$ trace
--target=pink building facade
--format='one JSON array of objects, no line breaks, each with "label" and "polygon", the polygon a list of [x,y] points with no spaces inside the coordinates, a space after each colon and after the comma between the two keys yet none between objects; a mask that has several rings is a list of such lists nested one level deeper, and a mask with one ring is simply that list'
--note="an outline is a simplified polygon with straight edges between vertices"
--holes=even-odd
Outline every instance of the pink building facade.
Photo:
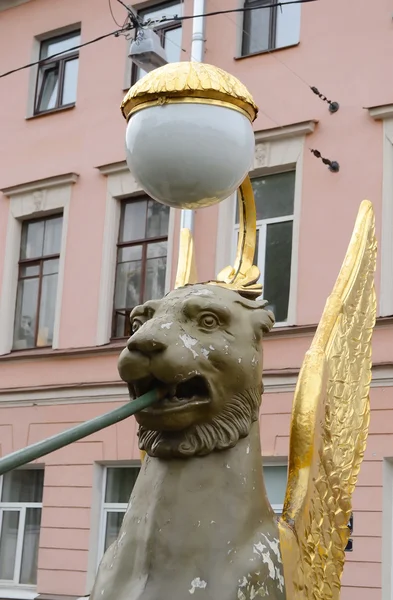
[{"label": "pink building facade", "polygon": [[[127,314],[137,302],[166,293],[175,283],[181,215],[154,204],[146,197],[125,165],[124,136],[126,126],[118,108],[125,92],[140,74],[127,57],[128,43],[123,36],[107,38],[79,49],[74,47],[117,29],[106,1],[0,0],[0,74],[42,58],[45,62],[0,79],[0,443],[1,456],[126,403],[128,394],[117,373],[117,358],[128,335]],[[260,419],[265,473],[270,501],[279,513],[284,494],[291,404],[298,371],[342,262],[361,200],[367,198],[374,202],[379,250],[377,274],[378,316],[373,345],[372,414],[367,451],[354,497],[353,548],[347,554],[342,593],[344,600],[390,600],[393,596],[393,139],[393,99],[389,76],[393,42],[392,8],[388,0],[322,1],[204,18],[203,60],[233,73],[248,87],[261,111],[254,125],[256,145],[252,178],[258,211],[258,261],[267,298],[276,313],[277,324],[265,342],[265,391]],[[117,533],[139,465],[135,421],[131,419],[56,452],[34,464],[3,477],[0,488],[0,598],[55,600],[88,596],[102,553]],[[200,211],[194,216],[198,279],[209,280],[233,260],[236,238],[236,198],[230,198],[218,206]],[[156,27],[169,61],[191,59],[193,20],[169,21]],[[143,19],[193,13],[193,0],[132,3]],[[263,1],[205,0],[205,12],[263,5]],[[332,172],[310,149],[341,165],[337,173]],[[310,90],[311,85],[340,106],[337,112]],[[114,18],[122,25],[126,17],[125,9],[113,1]]]}]

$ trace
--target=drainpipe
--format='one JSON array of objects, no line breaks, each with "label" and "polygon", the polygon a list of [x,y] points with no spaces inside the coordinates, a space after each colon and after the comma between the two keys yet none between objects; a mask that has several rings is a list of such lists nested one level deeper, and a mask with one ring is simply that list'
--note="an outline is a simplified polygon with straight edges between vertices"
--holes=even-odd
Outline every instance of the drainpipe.
[{"label": "drainpipe", "polygon": [[[204,52],[204,32],[205,18],[204,16],[193,18],[192,42],[191,45],[191,61],[203,62]],[[186,228],[190,230],[193,234],[194,226],[194,210],[182,210],[181,212],[181,221],[180,225],[181,229]],[[205,0],[194,0],[193,15],[202,15],[205,11]]]}]

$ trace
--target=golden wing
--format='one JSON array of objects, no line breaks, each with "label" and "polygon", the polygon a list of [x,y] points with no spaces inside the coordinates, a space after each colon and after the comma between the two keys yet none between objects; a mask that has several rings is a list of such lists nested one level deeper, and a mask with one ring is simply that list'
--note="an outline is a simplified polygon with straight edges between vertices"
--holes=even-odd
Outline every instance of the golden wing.
[{"label": "golden wing", "polygon": [[376,302],[374,286],[374,276],[376,260],[376,247],[373,206],[366,200],[361,205],[352,238],[342,267],[332,293],[327,302],[314,339],[302,365],[295,393],[291,424],[288,481],[283,513],[279,526],[287,596],[288,600],[339,599],[340,583],[345,557],[344,550],[349,536],[348,523],[351,513],[351,500],[365,449],[369,423],[369,392],[371,377],[371,339],[376,316]]}]

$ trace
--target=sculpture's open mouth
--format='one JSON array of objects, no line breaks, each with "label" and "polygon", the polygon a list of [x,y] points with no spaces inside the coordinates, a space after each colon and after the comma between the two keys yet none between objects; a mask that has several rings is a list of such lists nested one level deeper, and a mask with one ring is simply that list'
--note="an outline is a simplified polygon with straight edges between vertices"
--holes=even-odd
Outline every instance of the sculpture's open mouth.
[{"label": "sculpture's open mouth", "polygon": [[182,410],[191,406],[195,406],[209,403],[211,399],[211,394],[209,386],[204,377],[198,375],[192,377],[177,384],[166,384],[152,376],[147,377],[128,385],[130,395],[135,398],[142,395],[155,388],[166,390],[165,397],[152,406],[147,408],[142,412],[148,412],[157,414],[160,412],[177,412]]}]

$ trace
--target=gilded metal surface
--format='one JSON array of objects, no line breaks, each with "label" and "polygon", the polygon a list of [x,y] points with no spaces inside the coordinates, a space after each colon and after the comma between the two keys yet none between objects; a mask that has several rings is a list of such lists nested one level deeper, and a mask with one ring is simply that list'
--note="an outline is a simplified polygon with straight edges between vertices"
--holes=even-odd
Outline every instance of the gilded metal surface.
[{"label": "gilded metal surface", "polygon": [[228,266],[219,273],[215,282],[210,283],[236,290],[249,297],[256,298],[260,296],[262,292],[262,285],[257,283],[260,277],[260,272],[258,267],[253,264],[256,246],[256,212],[254,196],[250,178],[248,175],[241,185],[238,192],[239,228],[239,233],[237,251],[234,266]]},{"label": "gilded metal surface", "polygon": [[[241,185],[238,192],[239,224],[239,233],[237,251],[234,266],[228,266],[219,273],[216,280],[209,283],[237,291],[251,298],[258,298],[262,292],[262,285],[257,283],[260,277],[260,269],[253,264],[256,246],[256,212],[253,189],[248,175]],[[197,282],[193,241],[191,232],[184,228],[181,232],[179,256],[175,288]]]},{"label": "gilded metal surface", "polygon": [[180,233],[179,255],[177,271],[175,282],[175,289],[182,287],[188,284],[197,283],[197,274],[196,270],[194,246],[192,235],[190,230],[186,228],[183,228]]},{"label": "gilded metal surface", "polygon": [[220,100],[207,98],[189,97],[180,97],[174,98],[164,97],[160,97],[150,101],[140,103],[130,110],[128,117],[129,118],[136,112],[140,110],[154,106],[161,106],[164,104],[209,104],[235,110],[239,112],[248,118],[250,118],[249,113],[241,107],[236,105],[231,102],[227,102]]},{"label": "gilded metal surface", "polygon": [[365,449],[369,423],[369,390],[371,378],[371,338],[376,316],[376,301],[374,287],[374,277],[376,258],[376,245],[372,204],[365,200],[361,206],[347,254],[333,291],[327,302],[318,328],[310,349],[307,353],[297,383],[292,414],[288,483],[283,513],[280,523],[280,538],[288,600],[339,599],[341,577],[345,558],[344,551],[349,533],[347,525],[351,512],[351,500]]},{"label": "gilded metal surface", "polygon": [[169,100],[184,98],[199,100],[207,100],[227,103],[233,107],[241,108],[252,122],[256,118],[258,109],[252,97],[245,86],[237,78],[217,67],[203,63],[185,61],[177,63],[170,63],[152,71],[146,75],[131,87],[120,106],[123,114],[127,120],[137,107],[148,102],[155,102],[164,103]]},{"label": "gilded metal surface", "polygon": [[[257,283],[260,277],[259,268],[253,264],[256,245],[256,211],[252,185],[248,175],[241,185],[238,192],[239,222],[239,234],[237,250],[234,266],[228,266],[218,274],[217,280],[209,282],[210,283],[238,291],[251,298],[258,298],[262,292],[262,285]],[[197,283],[194,248],[192,234],[188,229],[182,229],[181,234],[179,256],[175,287],[178,288],[188,284]]]}]

